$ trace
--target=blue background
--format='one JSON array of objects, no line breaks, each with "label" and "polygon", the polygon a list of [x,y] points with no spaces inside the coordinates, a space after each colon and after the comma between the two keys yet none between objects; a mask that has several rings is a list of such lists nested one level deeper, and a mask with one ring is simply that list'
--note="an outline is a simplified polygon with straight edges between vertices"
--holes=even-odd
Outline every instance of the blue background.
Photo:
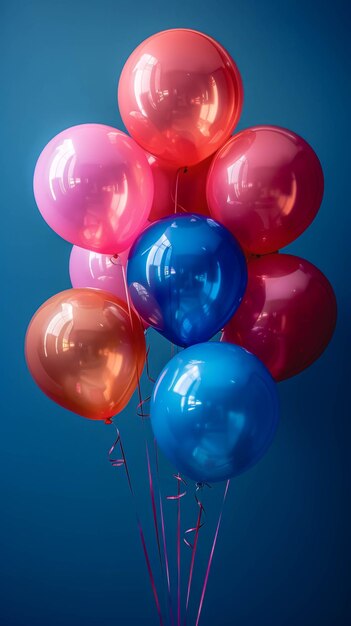
[{"label": "blue background", "polygon": [[[23,360],[23,341],[27,323],[38,306],[51,295],[69,286],[68,268],[69,245],[57,237],[41,219],[32,195],[32,176],[36,158],[48,139],[66,127],[83,122],[101,122],[122,128],[115,97],[118,76],[128,55],[141,40],[159,30],[180,26],[201,29],[219,40],[236,59],[244,79],[245,105],[239,128],[264,123],[286,126],[305,137],[318,153],[324,169],[326,186],[322,208],[312,227],[288,250],[314,262],[334,284],[339,306],[339,319],[335,337],[323,357],[305,373],[279,386],[283,418],[275,441],[265,460],[233,483],[205,602],[202,625],[279,626],[345,626],[351,622],[349,576],[350,411],[349,407],[350,291],[349,271],[350,190],[349,135],[349,72],[350,44],[347,2],[220,0],[157,2],[97,0],[21,1],[1,3],[1,214],[2,268],[0,481],[1,485],[0,541],[1,545],[1,623],[7,626],[47,625],[96,626],[103,624],[157,624],[135,525],[133,508],[122,471],[110,467],[106,452],[113,439],[112,427],[86,421],[55,406],[34,386]],[[147,505],[142,437],[132,404],[120,421],[143,511]],[[207,526],[203,528],[204,548],[212,530],[220,498],[218,488],[206,493]],[[153,334],[152,367],[155,373],[167,359],[167,346]],[[191,495],[182,507],[191,524],[197,512]],[[167,502],[167,513],[173,533],[174,503]],[[151,534],[151,522],[146,520],[146,533]]]}]

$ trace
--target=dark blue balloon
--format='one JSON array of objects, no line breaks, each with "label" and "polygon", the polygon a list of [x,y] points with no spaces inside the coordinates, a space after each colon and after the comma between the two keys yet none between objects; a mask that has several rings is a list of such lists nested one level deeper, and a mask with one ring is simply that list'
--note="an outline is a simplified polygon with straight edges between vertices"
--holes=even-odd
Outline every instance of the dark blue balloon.
[{"label": "dark blue balloon", "polygon": [[220,330],[232,316],[240,303],[246,288],[247,280],[246,262],[241,248],[229,231],[212,219],[193,214],[180,215],[176,214],[154,223],[141,234],[133,245],[129,255],[127,277],[131,297],[135,308],[143,320],[174,343],[183,346],[208,340]]},{"label": "dark blue balloon", "polygon": [[189,347],[172,358],[160,374],[155,385],[151,405],[151,421],[155,437],[161,449],[178,471],[198,482],[211,482],[223,480],[236,476],[254,465],[266,451],[272,440],[278,423],[279,411],[276,385],[267,368],[255,356],[238,346],[226,343],[210,342]]}]

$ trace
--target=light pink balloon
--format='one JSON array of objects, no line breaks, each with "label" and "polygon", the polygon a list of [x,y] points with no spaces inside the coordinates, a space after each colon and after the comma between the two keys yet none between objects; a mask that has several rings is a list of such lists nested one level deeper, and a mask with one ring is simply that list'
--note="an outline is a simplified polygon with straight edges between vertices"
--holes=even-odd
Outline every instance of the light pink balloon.
[{"label": "light pink balloon", "polygon": [[[73,246],[70,257],[69,266],[69,271],[72,287],[77,288],[93,288],[107,291],[113,294],[120,300],[128,304],[126,293],[126,289],[123,276],[123,268],[126,273],[126,266],[128,258],[129,249],[121,253],[117,256],[105,255],[76,246]],[[144,328],[149,326],[142,321]],[[133,307],[131,299],[129,299],[129,304]]]},{"label": "light pink balloon", "polygon": [[49,226],[63,238],[81,247],[101,253],[113,255],[129,248],[138,234],[143,230],[149,215],[153,198],[153,177],[144,152],[134,141],[124,133],[114,128],[98,124],[85,124],[66,129],[51,140],[44,149],[39,158],[35,169],[34,180],[34,193],[39,210]]}]

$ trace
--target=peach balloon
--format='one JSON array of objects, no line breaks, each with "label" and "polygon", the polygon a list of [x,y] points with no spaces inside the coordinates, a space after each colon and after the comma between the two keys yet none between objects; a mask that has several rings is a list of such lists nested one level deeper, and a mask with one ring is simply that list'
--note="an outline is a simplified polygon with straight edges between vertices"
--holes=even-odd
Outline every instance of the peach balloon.
[{"label": "peach balloon", "polygon": [[226,50],[217,42],[203,33],[187,29],[174,29],[157,33],[140,44],[129,57],[122,71],[118,89],[118,101],[122,119],[132,137],[146,150],[154,155],[170,162],[177,167],[193,165],[205,159],[219,149],[230,136],[240,117],[243,97],[242,82],[237,66]]},{"label": "peach balloon", "polygon": [[45,302],[34,315],[28,327],[25,343],[25,351],[28,367],[36,383],[46,395],[63,407],[87,418],[107,421],[126,406],[136,387],[144,365],[146,356],[144,333],[139,319],[133,311],[130,318],[127,307],[110,293],[93,289],[70,289],[57,294]]}]

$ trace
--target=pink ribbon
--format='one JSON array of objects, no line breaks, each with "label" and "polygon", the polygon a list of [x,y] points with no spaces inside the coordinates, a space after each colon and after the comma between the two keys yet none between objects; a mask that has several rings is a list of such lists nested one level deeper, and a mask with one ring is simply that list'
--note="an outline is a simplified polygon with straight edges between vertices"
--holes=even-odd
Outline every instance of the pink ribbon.
[{"label": "pink ribbon", "polygon": [[[136,508],[136,504],[135,495],[123,446],[119,430],[116,427],[117,436],[115,442],[111,447],[108,454],[109,455],[109,459],[113,467],[119,467],[124,466],[126,473],[129,489],[133,499],[135,508],[136,519],[143,550],[145,558],[151,585],[160,622],[160,626],[163,626],[163,621],[161,609],[153,573],[149,556],[146,544],[145,537],[140,518]],[[111,458],[112,454],[115,450],[119,444],[121,456],[120,458]]]},{"label": "pink ribbon", "polygon": [[218,537],[220,527],[225,503],[230,483],[230,480],[227,480],[221,507],[213,542],[207,566],[200,600],[196,621],[195,626],[198,626],[202,610],[205,595],[208,582],[209,575],[212,563],[214,553]]}]

